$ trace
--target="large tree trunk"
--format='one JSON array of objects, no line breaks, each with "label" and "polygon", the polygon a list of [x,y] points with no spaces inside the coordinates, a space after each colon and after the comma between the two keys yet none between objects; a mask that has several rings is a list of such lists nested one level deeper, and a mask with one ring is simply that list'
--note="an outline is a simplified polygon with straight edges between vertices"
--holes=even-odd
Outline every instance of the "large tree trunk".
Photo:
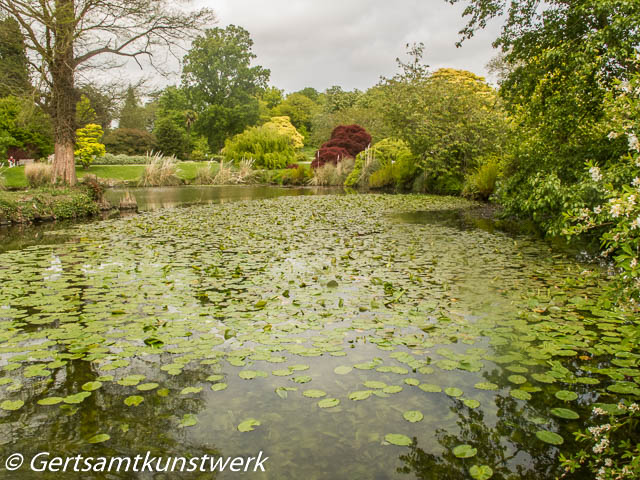
[{"label": "large tree trunk", "polygon": [[55,154],[53,164],[53,182],[74,185],[77,181],[74,157],[75,135],[76,95],[74,80],[74,73],[75,69],[73,45],[74,35],[74,0],[56,0],[55,23],[54,31],[56,48],[51,68],[52,82],[52,110],[54,121]]}]

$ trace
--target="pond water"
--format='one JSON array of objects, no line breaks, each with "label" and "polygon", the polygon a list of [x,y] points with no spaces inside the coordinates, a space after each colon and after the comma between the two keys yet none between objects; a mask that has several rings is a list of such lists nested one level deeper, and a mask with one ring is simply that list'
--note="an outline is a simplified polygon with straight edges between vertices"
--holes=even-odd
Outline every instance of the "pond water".
[{"label": "pond water", "polygon": [[[28,459],[42,450],[58,456],[182,456],[268,456],[264,472],[243,475],[268,479],[470,479],[473,466],[489,466],[495,479],[552,479],[557,473],[558,442],[571,451],[573,432],[588,421],[593,401],[610,402],[606,388],[613,386],[631,395],[639,394],[637,360],[620,354],[636,346],[622,315],[598,310],[590,300],[604,281],[594,266],[582,264],[538,240],[497,232],[463,200],[411,195],[297,195],[154,211],[51,231],[65,240],[0,253],[0,460],[17,451]],[[69,474],[68,478],[232,478],[235,473],[110,473]],[[7,472],[0,465],[0,478],[58,478],[61,474]],[[624,376],[602,365],[602,357],[617,353]]]},{"label": "pond water", "polygon": [[143,211],[182,206],[231,202],[241,200],[248,200],[270,198],[285,196],[314,195],[320,193],[336,193],[341,192],[342,188],[312,187],[291,187],[285,188],[281,187],[248,185],[249,186],[191,186],[115,189],[108,189],[105,193],[106,199],[114,205],[118,205],[122,197],[128,192],[136,198],[139,210]]}]

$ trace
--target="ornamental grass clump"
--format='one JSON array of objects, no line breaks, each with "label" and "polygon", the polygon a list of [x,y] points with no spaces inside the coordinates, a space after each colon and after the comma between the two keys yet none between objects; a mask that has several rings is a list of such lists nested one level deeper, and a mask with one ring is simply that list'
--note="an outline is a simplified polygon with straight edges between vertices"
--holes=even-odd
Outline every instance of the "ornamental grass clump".
[{"label": "ornamental grass clump", "polygon": [[179,185],[181,182],[177,175],[177,159],[172,156],[165,156],[160,153],[151,153],[147,155],[148,159],[146,166],[144,170],[139,184],[144,187],[153,186],[166,186]]},{"label": "ornamental grass clump", "polygon": [[38,187],[50,184],[52,177],[52,166],[42,163],[34,163],[25,166],[24,174],[28,182],[31,187]]},{"label": "ornamental grass clump", "polygon": [[335,164],[329,162],[313,170],[313,176],[309,182],[310,185],[319,186],[342,186],[352,170],[354,166],[354,158],[348,157]]}]

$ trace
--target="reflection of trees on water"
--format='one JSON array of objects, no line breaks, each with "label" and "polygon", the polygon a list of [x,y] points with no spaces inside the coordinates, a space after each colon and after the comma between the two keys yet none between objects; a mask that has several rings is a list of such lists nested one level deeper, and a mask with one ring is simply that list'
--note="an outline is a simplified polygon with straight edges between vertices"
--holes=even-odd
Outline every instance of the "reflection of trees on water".
[{"label": "reflection of trees on water", "polygon": [[[187,413],[196,415],[207,407],[202,394],[185,396],[177,394],[185,385],[196,385],[202,375],[198,370],[190,371],[184,370],[180,375],[167,378],[148,378],[143,381],[160,383],[160,388],[167,388],[172,392],[166,397],[159,396],[155,390],[143,392],[137,391],[135,386],[124,387],[114,382],[105,382],[80,404],[73,405],[39,406],[36,402],[39,398],[70,395],[82,391],[81,387],[85,382],[95,380],[96,374],[90,361],[75,360],[58,370],[56,380],[45,394],[40,393],[41,388],[33,392],[38,394],[25,403],[24,407],[0,420],[0,436],[3,440],[0,449],[0,456],[4,457],[17,451],[29,459],[39,452],[51,452],[51,456],[127,456],[132,458],[150,452],[152,456],[201,456],[205,454],[216,457],[220,455],[215,447],[208,448],[190,437],[188,429],[178,428],[180,419]],[[140,474],[134,478],[146,479],[215,478],[215,474],[176,473],[145,475]],[[151,377],[158,375],[157,365],[138,362],[130,373],[147,374]],[[131,473],[114,473],[107,475],[103,474],[83,475],[82,479],[134,479]],[[112,437],[108,442],[92,445],[87,443],[88,439],[97,433],[107,433]],[[123,402],[128,395],[141,395],[145,401],[138,407],[128,407]],[[56,478],[61,474],[31,473],[38,479]],[[21,474],[20,479],[30,478],[27,473]],[[5,474],[0,469],[0,479]]]},{"label": "reflection of trees on water", "polygon": [[[483,410],[467,408],[461,401],[456,400],[450,410],[458,416],[457,424],[460,432],[454,434],[441,429],[436,430],[435,437],[443,449],[441,454],[426,452],[414,441],[408,454],[399,456],[404,465],[398,469],[398,473],[413,474],[419,479],[432,480],[447,480],[470,479],[469,469],[474,465],[489,465],[494,471],[493,480],[537,480],[554,478],[558,473],[558,464],[555,449],[536,440],[535,433],[540,427],[528,420],[535,412],[527,412],[530,408],[510,397],[498,396],[496,400],[497,409],[495,425],[490,425],[485,420]],[[451,451],[460,444],[468,444],[477,449],[476,456],[466,459],[457,459]]]}]

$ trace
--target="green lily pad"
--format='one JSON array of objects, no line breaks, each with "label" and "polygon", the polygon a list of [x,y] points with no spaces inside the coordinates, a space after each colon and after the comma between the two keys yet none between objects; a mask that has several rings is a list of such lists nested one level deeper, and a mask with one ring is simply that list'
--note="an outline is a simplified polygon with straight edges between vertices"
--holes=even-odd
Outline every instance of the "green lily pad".
[{"label": "green lily pad", "polygon": [[424,418],[423,414],[419,411],[415,410],[411,410],[409,411],[405,411],[403,414],[403,418],[408,421],[412,423],[418,422],[422,420]]},{"label": "green lily pad", "polygon": [[510,375],[508,378],[509,381],[515,384],[519,384],[517,385],[523,384],[527,382],[527,378],[521,375]]},{"label": "green lily pad", "polygon": [[421,382],[417,379],[413,378],[408,378],[403,381],[408,385],[413,386],[418,386],[420,383]]},{"label": "green lily pad", "polygon": [[326,392],[316,389],[311,389],[303,392],[303,396],[310,398],[320,398],[324,396],[326,396]]},{"label": "green lily pad", "polygon": [[241,422],[237,427],[238,431],[243,432],[248,432],[253,431],[255,426],[260,426],[261,422],[258,420],[251,418],[250,418]]},{"label": "green lily pad", "polygon": [[39,400],[37,403],[44,406],[56,405],[62,402],[64,398],[60,397],[49,397]]},{"label": "green lily pad", "polygon": [[479,407],[480,406],[480,402],[478,400],[474,399],[463,399],[463,404],[469,408],[474,409]]},{"label": "green lily pad", "polygon": [[453,454],[458,458],[471,458],[477,454],[477,449],[472,447],[473,446],[466,444],[456,446],[453,450]]},{"label": "green lily pad", "polygon": [[1,403],[0,404],[0,409],[10,411],[15,411],[21,408],[24,404],[25,403],[21,400],[16,400],[14,401],[6,400]]},{"label": "green lily pad", "polygon": [[354,369],[350,366],[346,366],[342,365],[343,366],[339,366],[334,369],[334,373],[335,373],[339,375],[345,375],[351,372]]},{"label": "green lily pad", "polygon": [[275,376],[288,376],[294,374],[292,373],[294,372],[289,369],[276,369],[278,370],[274,370],[270,373]]},{"label": "green lily pad", "polygon": [[403,387],[401,386],[395,385],[391,385],[382,389],[382,390],[384,393],[393,394],[401,392],[403,389]]},{"label": "green lily pad", "polygon": [[488,382],[482,382],[474,384],[474,388],[482,390],[493,391],[498,390],[499,388],[500,387],[496,384]]},{"label": "green lily pad", "polygon": [[530,393],[524,390],[520,389],[513,389],[508,393],[514,398],[521,400],[527,401],[531,399],[532,397]]},{"label": "green lily pad", "polygon": [[469,473],[471,477],[475,480],[486,480],[490,479],[493,475],[493,470],[489,466],[485,465],[474,465],[469,469]]},{"label": "green lily pad", "polygon": [[541,431],[536,432],[536,437],[540,440],[546,443],[554,445],[563,445],[564,441],[563,437],[553,432],[548,431],[544,430],[539,430]]},{"label": "green lily pad", "polygon": [[579,418],[579,414],[576,412],[572,410],[564,408],[554,408],[550,410],[551,414],[560,418],[567,419],[571,419],[571,420]]},{"label": "green lily pad", "polygon": [[211,388],[212,391],[220,391],[224,390],[229,386],[225,383],[221,383],[223,382],[219,383],[216,383],[212,384],[210,388]]},{"label": "green lily pad", "polygon": [[292,379],[295,383],[302,384],[310,382],[312,379],[312,377],[310,376],[299,376]]},{"label": "green lily pad", "polygon": [[144,400],[145,399],[141,396],[140,396],[135,395],[127,397],[124,401],[125,405],[130,406],[139,406]]},{"label": "green lily pad", "polygon": [[185,395],[197,393],[199,393],[204,389],[201,387],[186,387],[181,390],[180,395]]},{"label": "green lily pad", "polygon": [[348,398],[351,400],[355,401],[359,401],[364,400],[370,397],[373,392],[370,390],[363,390],[361,391],[357,391],[350,393]]},{"label": "green lily pad", "polygon": [[185,428],[193,426],[197,424],[197,418],[195,415],[191,414],[184,414],[180,422],[179,423],[178,428]]},{"label": "green lily pad", "polygon": [[435,393],[437,393],[442,392],[442,388],[439,385],[429,384],[424,383],[419,385],[419,388],[426,392]]},{"label": "green lily pad", "polygon": [[386,434],[384,438],[386,442],[387,442],[393,445],[402,446],[408,446],[412,444],[412,440],[408,436],[401,434]]},{"label": "green lily pad", "polygon": [[250,380],[256,378],[258,375],[256,371],[250,370],[243,370],[245,371],[240,371],[238,374],[239,377],[246,380]]},{"label": "green lily pad", "polygon": [[82,390],[92,392],[90,391],[94,391],[98,389],[102,386],[102,383],[98,381],[94,381],[92,382],[88,382],[82,385]]},{"label": "green lily pad", "polygon": [[323,408],[331,408],[337,406],[340,402],[340,400],[335,398],[328,398],[322,400],[318,402],[318,407]]},{"label": "green lily pad", "polygon": [[63,399],[63,402],[67,404],[78,404],[80,403],[90,396],[91,396],[91,392],[82,392],[72,395],[68,396]]},{"label": "green lily pad", "polygon": [[373,389],[383,389],[388,386],[387,385],[386,383],[379,381],[365,381],[363,384],[365,387]]},{"label": "green lily pad", "polygon": [[455,387],[449,387],[444,390],[444,392],[449,396],[454,397],[458,397],[462,396],[464,392],[460,389]]},{"label": "green lily pad", "polygon": [[107,434],[98,434],[93,436],[87,440],[87,443],[93,444],[102,443],[109,440],[111,437]]},{"label": "green lily pad", "polygon": [[575,400],[579,397],[578,396],[575,392],[565,390],[561,390],[555,393],[556,398],[557,398],[564,401],[571,401]]}]

